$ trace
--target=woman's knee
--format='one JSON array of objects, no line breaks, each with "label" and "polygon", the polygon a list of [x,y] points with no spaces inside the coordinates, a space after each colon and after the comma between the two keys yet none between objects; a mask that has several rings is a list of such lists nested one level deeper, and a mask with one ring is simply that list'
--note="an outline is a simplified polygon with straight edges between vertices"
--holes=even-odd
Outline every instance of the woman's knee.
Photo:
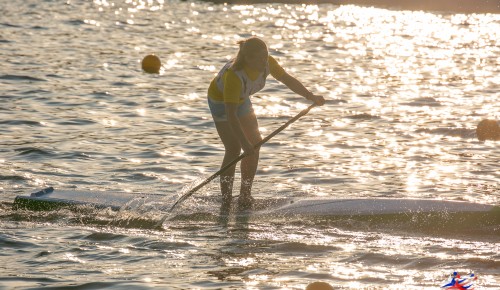
[{"label": "woman's knee", "polygon": [[238,144],[224,144],[225,150],[225,155],[234,157],[234,158],[238,157],[241,151],[241,147],[238,142]]},{"label": "woman's knee", "polygon": [[258,122],[255,115],[252,113],[239,118],[246,136],[249,140],[251,143],[256,144],[263,140],[259,129]]}]

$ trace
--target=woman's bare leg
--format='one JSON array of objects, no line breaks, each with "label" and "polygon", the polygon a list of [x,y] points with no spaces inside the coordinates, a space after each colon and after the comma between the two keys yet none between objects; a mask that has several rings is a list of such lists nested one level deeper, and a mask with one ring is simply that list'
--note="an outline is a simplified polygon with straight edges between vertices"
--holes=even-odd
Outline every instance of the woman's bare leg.
[{"label": "woman's bare leg", "polygon": [[[259,149],[257,149],[253,155],[243,158],[241,162],[241,181],[240,196],[241,200],[250,199],[251,195],[251,190],[254,178],[257,170],[259,158]],[[261,141],[262,139],[259,129],[257,120],[255,115],[253,112],[244,116],[240,117],[240,123],[245,134],[249,141],[254,145]]]},{"label": "woman's bare leg", "polygon": [[[220,138],[225,148],[225,153],[221,168],[232,161],[238,157],[241,151],[241,146],[238,140],[235,139],[231,128],[228,122],[226,121],[224,122],[215,122],[216,128]],[[223,197],[224,203],[230,201],[232,196],[232,192],[235,170],[235,166],[233,166],[227,170],[220,175],[220,182],[221,192]]]}]

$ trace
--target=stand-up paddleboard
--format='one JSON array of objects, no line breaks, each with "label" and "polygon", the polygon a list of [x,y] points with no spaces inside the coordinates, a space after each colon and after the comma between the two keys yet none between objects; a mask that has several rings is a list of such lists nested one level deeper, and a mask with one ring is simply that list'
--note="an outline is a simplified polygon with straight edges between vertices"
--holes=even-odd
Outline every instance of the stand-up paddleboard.
[{"label": "stand-up paddleboard", "polygon": [[339,216],[397,214],[428,213],[442,212],[451,213],[482,212],[486,212],[493,211],[495,207],[491,205],[457,201],[434,200],[428,199],[406,199],[384,198],[360,198],[358,199],[305,199],[296,201],[288,205],[273,209],[270,213],[281,215],[334,216]]},{"label": "stand-up paddleboard", "polygon": [[[394,214],[432,213],[438,213],[496,212],[500,210],[498,206],[487,205],[467,202],[423,199],[370,198],[348,199],[323,198],[319,199],[292,199],[284,198],[266,201],[258,200],[250,215],[263,216],[267,215],[296,216],[302,215],[309,216],[352,216]],[[122,192],[88,191],[57,190],[51,187],[30,194],[26,196],[16,196],[13,207],[17,209],[42,210],[53,210],[64,207],[75,208],[85,207],[102,208],[109,208],[113,210],[132,209],[145,204],[157,204],[162,208],[168,208],[169,205],[160,204],[165,202],[165,195],[155,194],[137,194]]]},{"label": "stand-up paddleboard", "polygon": [[48,211],[63,208],[80,208],[84,206],[94,208],[109,208],[117,211],[126,208],[136,207],[148,202],[153,203],[159,203],[164,196],[157,194],[146,194],[146,195],[123,192],[97,191],[56,190],[52,186],[25,196],[16,196],[13,206],[16,209],[26,209],[38,211]]}]

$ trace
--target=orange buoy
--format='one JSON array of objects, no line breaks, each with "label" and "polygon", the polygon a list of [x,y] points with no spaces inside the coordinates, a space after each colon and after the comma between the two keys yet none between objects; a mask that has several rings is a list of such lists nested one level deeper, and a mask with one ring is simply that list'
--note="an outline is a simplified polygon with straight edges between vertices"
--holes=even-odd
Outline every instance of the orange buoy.
[{"label": "orange buoy", "polygon": [[152,54],[145,56],[142,61],[142,68],[145,72],[150,73],[159,73],[161,67],[161,63],[160,59],[156,55]]},{"label": "orange buoy", "polygon": [[477,138],[481,141],[488,140],[500,140],[500,127],[498,123],[494,120],[490,120],[486,119],[480,122],[477,126],[476,131]]}]

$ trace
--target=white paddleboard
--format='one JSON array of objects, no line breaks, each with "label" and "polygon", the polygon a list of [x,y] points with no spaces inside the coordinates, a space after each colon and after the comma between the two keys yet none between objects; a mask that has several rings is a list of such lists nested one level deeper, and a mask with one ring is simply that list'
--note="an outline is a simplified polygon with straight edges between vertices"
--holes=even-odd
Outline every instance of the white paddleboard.
[{"label": "white paddleboard", "polygon": [[[372,198],[346,199],[322,198],[314,199],[297,199],[257,200],[255,210],[247,213],[253,216],[278,215],[283,216],[341,216],[399,214],[432,213],[434,212],[447,213],[488,212],[498,210],[498,206],[488,205],[468,202],[425,199]],[[78,207],[85,206],[97,208],[109,208],[116,210],[136,208],[146,204],[157,204],[161,208],[169,208],[164,195],[156,194],[138,194],[121,192],[88,191],[58,190],[51,187],[25,196],[16,196],[13,207],[34,210],[52,210],[64,207]]]},{"label": "white paddleboard", "polygon": [[165,196],[158,194],[136,194],[124,192],[93,191],[60,190],[50,187],[30,194],[26,196],[16,196],[14,203],[14,208],[21,208],[33,210],[52,210],[64,207],[72,207],[85,206],[97,208],[110,208],[114,210],[120,210],[126,207],[136,207],[148,202],[153,203],[159,202]]},{"label": "white paddleboard", "polygon": [[[456,213],[475,212],[486,212],[491,211],[496,207],[489,205],[458,201],[435,200],[427,199],[407,199],[385,198],[361,198],[357,199],[303,199],[268,211],[269,214],[290,216],[291,215],[324,216],[366,215],[397,214],[431,213],[436,212]],[[267,212],[262,210],[261,215]]]}]

